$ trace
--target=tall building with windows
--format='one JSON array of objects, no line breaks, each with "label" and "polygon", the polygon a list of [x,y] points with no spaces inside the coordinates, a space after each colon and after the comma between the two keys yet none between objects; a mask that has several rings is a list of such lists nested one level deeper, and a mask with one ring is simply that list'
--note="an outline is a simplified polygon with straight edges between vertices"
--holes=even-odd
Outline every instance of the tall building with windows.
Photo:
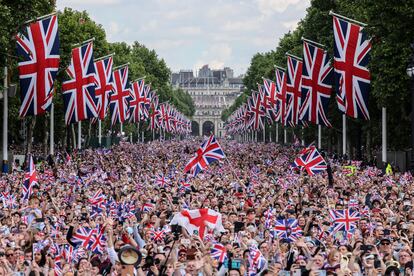
[{"label": "tall building with windows", "polygon": [[180,70],[180,72],[172,74],[171,81],[173,86],[178,87],[188,92],[194,101],[196,110],[194,115],[192,124],[193,130],[193,135],[207,135],[213,132],[217,137],[221,137],[225,134],[224,123],[221,119],[221,115],[222,111],[232,105],[234,101],[243,91],[243,81],[242,77],[234,77],[233,69],[226,67],[218,70],[214,69],[210,69],[208,65],[204,65],[198,72],[197,76],[193,76],[193,71],[189,70]]}]

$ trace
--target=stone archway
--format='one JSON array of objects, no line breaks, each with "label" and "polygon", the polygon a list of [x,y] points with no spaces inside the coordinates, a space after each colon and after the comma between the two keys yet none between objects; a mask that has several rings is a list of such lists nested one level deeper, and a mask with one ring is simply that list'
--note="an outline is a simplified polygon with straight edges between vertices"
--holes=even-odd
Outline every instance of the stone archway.
[{"label": "stone archway", "polygon": [[213,122],[211,121],[205,121],[202,126],[202,135],[208,136],[213,133],[214,133],[215,130],[215,126]]},{"label": "stone archway", "polygon": [[192,134],[194,136],[199,136],[200,130],[199,131],[200,126],[198,122],[194,121],[191,122]]}]

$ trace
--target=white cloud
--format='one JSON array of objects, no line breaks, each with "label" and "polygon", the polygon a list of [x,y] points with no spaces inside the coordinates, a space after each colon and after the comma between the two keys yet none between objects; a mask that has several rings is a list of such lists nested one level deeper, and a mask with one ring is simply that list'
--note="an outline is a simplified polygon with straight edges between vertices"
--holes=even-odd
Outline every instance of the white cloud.
[{"label": "white cloud", "polygon": [[291,20],[293,21],[288,21],[282,22],[282,25],[290,31],[294,31],[292,30],[296,29],[297,26],[299,22],[299,20]]},{"label": "white cloud", "polygon": [[289,8],[288,7],[297,5],[302,4],[303,7],[303,2],[309,2],[309,0],[256,0],[260,12],[266,15],[270,15],[274,13],[274,12],[281,13],[287,10]]},{"label": "white cloud", "polygon": [[148,47],[151,48],[155,49],[158,51],[160,50],[165,51],[167,50],[173,52],[177,50],[178,49],[174,49],[190,42],[185,40],[167,39],[160,39],[155,41],[154,41],[147,44]]},{"label": "white cloud", "polygon": [[175,30],[174,29],[174,34],[188,36],[192,36],[201,34],[201,29],[200,27],[192,26],[183,26],[185,27],[180,27]]}]

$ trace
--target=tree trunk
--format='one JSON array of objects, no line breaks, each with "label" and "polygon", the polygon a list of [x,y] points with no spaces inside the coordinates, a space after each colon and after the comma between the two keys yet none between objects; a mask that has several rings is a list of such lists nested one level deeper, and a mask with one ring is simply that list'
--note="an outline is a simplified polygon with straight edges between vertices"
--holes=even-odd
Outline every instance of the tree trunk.
[{"label": "tree trunk", "polygon": [[27,142],[26,155],[30,154],[32,151],[32,145],[33,135],[33,131],[36,121],[36,117],[34,116],[32,117],[31,117],[28,123],[29,125],[28,124],[27,138]]}]

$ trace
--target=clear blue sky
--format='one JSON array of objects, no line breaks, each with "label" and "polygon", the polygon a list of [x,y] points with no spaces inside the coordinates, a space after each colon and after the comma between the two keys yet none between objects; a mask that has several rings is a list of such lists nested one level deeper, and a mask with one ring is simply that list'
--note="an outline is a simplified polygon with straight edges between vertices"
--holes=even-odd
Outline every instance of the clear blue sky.
[{"label": "clear blue sky", "polygon": [[310,0],[162,0],[57,0],[58,9],[69,7],[78,10],[86,10],[95,21],[104,26],[109,42],[122,41],[129,43],[137,40],[148,47],[156,50],[160,57],[164,58],[168,66],[174,71],[181,69],[195,69],[209,63],[212,68],[232,67],[237,75],[246,72],[251,58],[255,53],[268,51],[275,48],[282,35],[290,30],[294,29],[298,21],[305,16],[305,12]]}]

